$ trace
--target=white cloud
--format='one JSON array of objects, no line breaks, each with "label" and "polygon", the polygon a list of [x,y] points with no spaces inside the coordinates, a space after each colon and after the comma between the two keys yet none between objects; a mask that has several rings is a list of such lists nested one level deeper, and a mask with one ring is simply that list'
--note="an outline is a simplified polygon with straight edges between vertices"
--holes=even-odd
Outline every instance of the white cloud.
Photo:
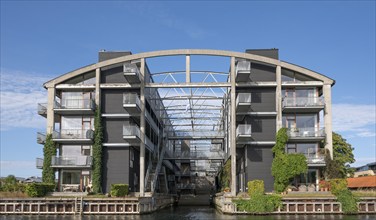
[{"label": "white cloud", "polygon": [[0,107],[1,129],[6,130],[14,128],[26,127],[31,128],[43,128],[45,125],[45,119],[37,114],[37,104],[48,101],[47,100],[46,92],[43,87],[44,82],[48,81],[48,78],[35,74],[27,73],[5,69],[1,68],[1,72]]},{"label": "white cloud", "polygon": [[333,124],[333,130],[337,132],[353,132],[352,137],[372,137],[376,136],[374,128],[376,124],[376,106],[374,105],[347,104],[332,104]]}]

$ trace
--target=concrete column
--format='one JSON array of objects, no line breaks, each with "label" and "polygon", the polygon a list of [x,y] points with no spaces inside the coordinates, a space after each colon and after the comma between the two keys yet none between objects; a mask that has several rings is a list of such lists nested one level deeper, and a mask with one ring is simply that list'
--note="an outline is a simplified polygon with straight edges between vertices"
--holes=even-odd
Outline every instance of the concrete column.
[{"label": "concrete column", "polygon": [[231,194],[232,196],[236,196],[236,87],[235,76],[236,78],[235,71],[235,57],[231,57],[231,71],[230,75],[231,79],[231,101],[230,99],[231,104],[230,129],[230,142],[231,162]]},{"label": "concrete column", "polygon": [[140,146],[140,197],[143,197],[145,194],[145,60],[143,57],[141,60],[141,67],[140,71],[141,75],[140,92],[141,115],[140,116],[140,136],[141,141]]},{"label": "concrete column", "polygon": [[52,134],[55,128],[54,127],[54,111],[55,95],[56,91],[54,87],[49,87],[47,92],[48,92],[47,112],[47,125],[46,134]]},{"label": "concrete column", "polygon": [[95,102],[98,107],[100,106],[100,99],[101,101],[100,95],[101,97],[100,84],[101,80],[100,79],[101,76],[100,72],[101,74],[100,68],[97,68],[96,71],[96,83],[95,98]]},{"label": "concrete column", "polygon": [[190,83],[191,82],[190,67],[190,55],[186,55],[186,83]]},{"label": "concrete column", "polygon": [[325,102],[324,114],[325,132],[326,136],[325,141],[325,149],[327,149],[330,151],[330,155],[332,159],[333,157],[333,153],[332,134],[332,115],[331,96],[331,85],[329,84],[324,84],[323,89],[323,94]]},{"label": "concrete column", "polygon": [[282,94],[281,77],[281,66],[277,66],[276,69],[276,80],[277,84],[276,91],[276,111],[277,113],[276,124],[277,132],[281,127],[282,129]]}]

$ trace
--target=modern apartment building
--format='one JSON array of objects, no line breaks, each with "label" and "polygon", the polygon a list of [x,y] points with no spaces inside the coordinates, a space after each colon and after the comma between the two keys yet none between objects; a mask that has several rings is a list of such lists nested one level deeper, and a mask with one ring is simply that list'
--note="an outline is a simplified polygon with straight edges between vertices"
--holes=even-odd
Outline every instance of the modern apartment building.
[{"label": "modern apartment building", "polygon": [[[141,196],[148,192],[159,192],[168,193],[194,189],[196,176],[216,176],[225,162],[231,157],[231,190],[233,194],[246,190],[247,181],[258,179],[264,180],[267,192],[273,190],[273,178],[271,174],[271,167],[273,156],[271,149],[275,143],[276,132],[283,127],[288,128],[289,141],[286,147],[286,153],[302,153],[306,156],[309,169],[306,175],[297,176],[292,185],[319,185],[320,169],[326,165],[322,152],[325,147],[332,155],[331,88],[334,84],[334,80],[306,68],[279,60],[277,49],[247,50],[243,53],[227,51],[195,49],[182,49],[150,52],[135,54],[128,52],[99,52],[99,62],[67,73],[49,81],[43,85],[48,90],[47,104],[39,104],[38,112],[47,119],[46,133],[52,134],[53,140],[57,145],[58,153],[53,157],[51,166],[57,171],[58,186],[60,191],[80,191],[91,186],[94,113],[99,108],[101,112],[104,137],[103,146],[102,189],[108,193],[112,183],[128,183],[132,192],[139,192]],[[38,142],[44,143],[45,134],[38,133]],[[225,66],[224,71],[218,71],[216,66]],[[182,69],[176,69],[179,62],[183,63]],[[164,68],[154,68],[159,65]],[[210,61],[211,65],[204,65]]]}]

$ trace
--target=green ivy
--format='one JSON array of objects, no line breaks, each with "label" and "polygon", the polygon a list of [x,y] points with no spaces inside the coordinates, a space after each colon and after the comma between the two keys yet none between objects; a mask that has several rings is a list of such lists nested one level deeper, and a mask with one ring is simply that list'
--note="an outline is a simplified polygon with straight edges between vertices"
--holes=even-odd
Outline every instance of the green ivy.
[{"label": "green ivy", "polygon": [[102,182],[102,147],[103,135],[101,119],[101,112],[98,106],[96,106],[95,116],[94,123],[94,130],[95,128],[94,134],[93,155],[93,167],[92,178],[93,192],[96,193],[102,193],[102,186],[101,188]]},{"label": "green ivy", "polygon": [[264,192],[265,191],[264,186],[264,182],[261,180],[256,180],[252,181],[248,181],[248,187],[252,187],[251,193],[249,190],[250,196],[249,200],[237,199],[232,201],[236,204],[238,210],[241,211],[245,211],[249,213],[260,214],[265,213],[269,213],[275,211],[281,204],[281,196],[277,195],[265,195]]},{"label": "green ivy", "polygon": [[342,207],[342,211],[346,214],[354,214],[358,212],[358,207],[357,203],[359,200],[358,198],[351,193],[351,191],[346,188],[347,189],[340,190],[335,193],[336,196],[338,201],[341,203]]},{"label": "green ivy", "polygon": [[231,178],[231,158],[227,160],[222,169],[219,175],[220,183],[221,190],[223,190],[228,187],[230,186]]},{"label": "green ivy", "polygon": [[43,151],[44,155],[43,165],[42,176],[42,181],[45,183],[55,184],[55,175],[54,170],[51,166],[51,161],[53,156],[56,156],[57,150],[55,144],[52,139],[52,134],[47,134],[45,143]]},{"label": "green ivy", "polygon": [[274,178],[274,190],[277,192],[283,192],[289,184],[292,178],[296,176],[307,172],[308,168],[306,157],[302,154],[285,154],[285,148],[288,140],[287,129],[282,127],[277,133],[276,138],[276,143],[272,150],[274,154],[274,158],[272,164],[272,174]]}]

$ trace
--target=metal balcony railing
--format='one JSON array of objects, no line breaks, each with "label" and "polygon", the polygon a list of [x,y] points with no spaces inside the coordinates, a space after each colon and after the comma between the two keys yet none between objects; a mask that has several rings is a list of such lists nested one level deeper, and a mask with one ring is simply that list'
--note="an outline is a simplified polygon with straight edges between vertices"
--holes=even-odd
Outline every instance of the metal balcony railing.
[{"label": "metal balcony railing", "polygon": [[239,124],[237,127],[236,132],[237,136],[242,135],[250,135],[252,134],[251,129],[251,124]]},{"label": "metal balcony railing", "polygon": [[46,134],[41,132],[37,132],[37,143],[40,144],[44,144],[46,140]]},{"label": "metal balcony railing", "polygon": [[95,101],[92,99],[62,99],[60,102],[56,101],[55,102],[55,108],[58,109],[95,109]]},{"label": "metal balcony railing", "polygon": [[38,169],[42,169],[43,167],[44,159],[42,158],[36,158],[36,168]]},{"label": "metal balcony railing", "polygon": [[290,128],[287,133],[290,138],[295,138],[312,137],[325,137],[325,129],[323,128],[320,129],[312,127],[310,128]]},{"label": "metal balcony railing", "polygon": [[52,135],[53,139],[93,139],[94,133],[94,131],[90,129],[63,129],[59,131],[54,131]]},{"label": "metal balcony railing", "polygon": [[123,103],[124,105],[137,104],[135,105],[140,106],[140,101],[139,97],[137,93],[124,93],[123,96]]},{"label": "metal balcony railing", "polygon": [[47,113],[47,103],[38,103],[38,114],[41,115],[46,115]]},{"label": "metal balcony railing", "polygon": [[324,98],[322,97],[295,97],[297,98],[291,97],[284,97],[283,100],[282,105],[283,103],[283,107],[311,107],[320,106],[324,106]]},{"label": "metal balcony railing", "polygon": [[136,125],[123,125],[123,136],[135,136],[139,138],[140,138],[140,128]]},{"label": "metal balcony railing", "polygon": [[135,73],[140,74],[140,72],[136,64],[132,63],[126,63],[128,64],[124,64],[123,69],[124,73]]},{"label": "metal balcony railing", "polygon": [[308,165],[309,164],[325,164],[325,156],[323,155],[319,155],[315,154],[317,155],[306,155]]},{"label": "metal balcony railing", "polygon": [[205,138],[203,137],[211,138],[220,137],[224,136],[224,132],[220,130],[221,131],[192,131],[189,130],[185,131],[170,131],[169,133],[169,137],[177,136],[180,137],[180,136],[185,137],[200,137]]},{"label": "metal balcony railing", "polygon": [[238,93],[236,100],[236,106],[240,105],[238,104],[241,103],[249,103],[250,105],[251,101],[251,93]]},{"label": "metal balcony railing", "polygon": [[236,66],[236,73],[240,72],[241,71],[248,71],[248,73],[251,69],[251,62],[249,61],[244,60],[242,61],[238,61],[237,65]]},{"label": "metal balcony railing", "polygon": [[52,156],[51,161],[51,166],[56,166],[65,167],[63,166],[72,167],[84,167],[91,166],[92,164],[92,157],[90,156],[77,156],[67,157],[61,156],[63,157],[57,156]]}]

